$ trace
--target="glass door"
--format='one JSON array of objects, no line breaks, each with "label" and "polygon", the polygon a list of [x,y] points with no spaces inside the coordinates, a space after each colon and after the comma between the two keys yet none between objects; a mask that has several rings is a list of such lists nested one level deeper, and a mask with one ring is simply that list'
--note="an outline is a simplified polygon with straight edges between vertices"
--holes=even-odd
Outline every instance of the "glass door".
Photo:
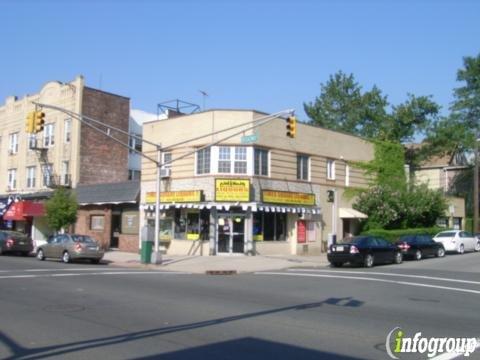
[{"label": "glass door", "polygon": [[245,215],[225,214],[219,214],[217,220],[217,254],[244,254],[245,224]]}]

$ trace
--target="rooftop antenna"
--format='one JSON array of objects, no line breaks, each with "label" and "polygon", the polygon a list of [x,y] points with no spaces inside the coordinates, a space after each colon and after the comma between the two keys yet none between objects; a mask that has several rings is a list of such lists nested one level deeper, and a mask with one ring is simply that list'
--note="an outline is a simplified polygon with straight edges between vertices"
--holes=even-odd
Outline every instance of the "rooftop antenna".
[{"label": "rooftop antenna", "polygon": [[209,96],[207,92],[202,90],[197,90],[202,94],[203,98],[203,110],[205,110],[205,105],[206,97],[208,97]]}]

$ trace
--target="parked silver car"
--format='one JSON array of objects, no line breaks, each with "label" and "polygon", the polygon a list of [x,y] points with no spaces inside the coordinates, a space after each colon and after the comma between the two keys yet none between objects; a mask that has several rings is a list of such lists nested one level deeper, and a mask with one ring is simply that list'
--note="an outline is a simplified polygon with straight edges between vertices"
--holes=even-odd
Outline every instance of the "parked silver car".
[{"label": "parked silver car", "polygon": [[88,259],[93,263],[99,263],[103,256],[104,252],[97,243],[97,242],[87,235],[69,234],[59,234],[48,239],[47,243],[37,249],[37,259],[42,260],[46,258],[53,258],[60,259],[64,262],[67,263],[77,259]]}]

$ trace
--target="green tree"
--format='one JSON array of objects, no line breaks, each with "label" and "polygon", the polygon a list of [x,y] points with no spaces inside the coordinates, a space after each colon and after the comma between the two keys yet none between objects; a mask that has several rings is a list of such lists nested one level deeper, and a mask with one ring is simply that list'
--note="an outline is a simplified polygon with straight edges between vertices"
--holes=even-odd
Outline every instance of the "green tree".
[{"label": "green tree", "polygon": [[312,102],[304,104],[304,109],[311,122],[329,129],[343,131],[370,139],[376,139],[397,142],[411,141],[416,134],[424,132],[436,118],[440,107],[427,96],[416,97],[408,93],[408,99],[403,103],[392,107],[391,112],[386,111],[391,106],[378,87],[374,86],[368,91],[363,91],[361,86],[355,80],[353,74],[348,75],[340,71],[330,77],[326,84],[321,84],[320,95]]},{"label": "green tree", "polygon": [[57,231],[70,225],[76,223],[78,204],[76,198],[72,192],[64,188],[60,188],[55,191],[53,195],[46,203],[46,216],[49,227]]}]

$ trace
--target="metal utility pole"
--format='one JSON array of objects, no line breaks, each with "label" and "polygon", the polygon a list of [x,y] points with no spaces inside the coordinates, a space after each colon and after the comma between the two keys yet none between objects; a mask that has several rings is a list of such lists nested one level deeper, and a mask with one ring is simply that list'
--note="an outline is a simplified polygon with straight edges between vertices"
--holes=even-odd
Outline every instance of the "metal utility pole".
[{"label": "metal utility pole", "polygon": [[475,156],[474,173],[473,205],[474,214],[473,215],[473,232],[478,234],[479,230],[479,192],[479,144],[480,138],[477,137],[475,144]]},{"label": "metal utility pole", "polygon": [[157,145],[157,159],[156,168],[157,166],[156,173],[156,193],[155,216],[155,224],[154,247],[154,251],[152,254],[151,263],[156,264],[161,264],[162,260],[161,253],[159,247],[159,233],[160,227],[159,229],[160,219],[160,201],[161,179],[161,166],[162,168],[161,159],[162,154],[161,151],[161,147]]}]

